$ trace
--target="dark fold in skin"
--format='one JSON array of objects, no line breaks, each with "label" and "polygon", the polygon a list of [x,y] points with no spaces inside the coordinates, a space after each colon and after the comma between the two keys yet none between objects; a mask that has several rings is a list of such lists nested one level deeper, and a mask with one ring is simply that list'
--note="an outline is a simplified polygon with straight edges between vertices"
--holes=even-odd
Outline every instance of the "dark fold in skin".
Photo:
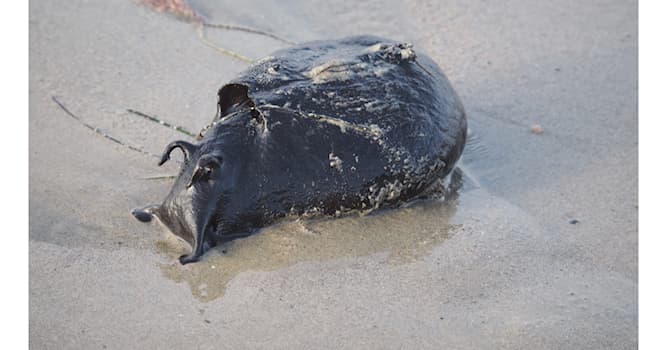
[{"label": "dark fold in skin", "polygon": [[407,44],[369,36],[359,36],[337,40],[310,42],[279,51],[255,64],[219,91],[218,113],[212,122],[201,131],[198,145],[177,141],[169,144],[159,164],[165,163],[173,149],[179,148],[186,155],[181,171],[170,192],[162,204],[135,210],[133,214],[141,221],[148,221],[154,215],[174,233],[192,245],[192,253],[181,257],[182,264],[197,261],[207,249],[220,242],[249,235],[281,218],[292,215],[325,215],[336,216],[353,211],[366,211],[395,206],[417,197],[452,171],[463,150],[467,127],[463,106],[444,74],[433,61]]}]

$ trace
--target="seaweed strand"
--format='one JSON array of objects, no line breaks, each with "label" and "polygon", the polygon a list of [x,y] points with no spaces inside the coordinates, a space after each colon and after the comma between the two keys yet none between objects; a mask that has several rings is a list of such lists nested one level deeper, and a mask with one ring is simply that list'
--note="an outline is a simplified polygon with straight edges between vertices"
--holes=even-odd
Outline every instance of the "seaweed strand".
[{"label": "seaweed strand", "polygon": [[168,12],[188,22],[196,24],[198,36],[201,41],[208,46],[224,54],[241,61],[251,64],[254,60],[236,52],[217,45],[209,40],[204,29],[205,27],[229,30],[235,30],[264,36],[291,45],[296,43],[271,33],[259,29],[230,24],[220,23],[210,23],[205,20],[203,16],[196,11],[186,0],[139,0],[140,3],[158,12]]},{"label": "seaweed strand", "polygon": [[149,152],[140,148],[126,143],[106,133],[100,129],[89,124],[84,121],[80,118],[74,114],[61,102],[60,102],[56,96],[51,96],[51,98],[65,113],[85,127],[91,130],[110,141],[127,148],[133,151],[138,152],[151,157],[155,158],[160,159],[161,157],[155,154]]},{"label": "seaweed strand", "polygon": [[215,23],[201,22],[206,27],[223,29],[241,31],[254,34],[261,35],[268,37],[287,44],[293,45],[296,43],[287,39],[282,38],[274,34],[257,29],[229,24]]},{"label": "seaweed strand", "polygon": [[177,125],[173,125],[165,121],[153,116],[149,115],[148,114],[131,109],[127,109],[127,112],[137,115],[145,119],[156,123],[176,131],[191,137],[195,139],[196,135],[185,128]]},{"label": "seaweed strand", "polygon": [[215,49],[215,50],[220,52],[231,57],[247,63],[252,63],[255,61],[252,59],[247,57],[228,49],[218,46],[207,38],[204,28],[205,26],[202,21],[197,27],[197,31],[199,39],[205,44],[211,48]]}]

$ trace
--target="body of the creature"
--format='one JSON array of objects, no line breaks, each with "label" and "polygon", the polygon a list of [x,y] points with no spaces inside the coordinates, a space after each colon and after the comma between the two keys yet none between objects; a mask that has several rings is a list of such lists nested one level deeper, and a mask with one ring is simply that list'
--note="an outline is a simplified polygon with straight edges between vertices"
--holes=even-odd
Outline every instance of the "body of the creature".
[{"label": "body of the creature", "polygon": [[167,146],[160,163],[165,163],[174,147],[184,152],[184,163],[171,191],[162,204],[134,210],[133,214],[144,222],[155,216],[173,232],[192,245],[192,253],[181,257],[181,264],[197,261],[208,248],[220,242],[247,235],[280,219],[292,215],[318,214],[335,216],[352,211],[366,212],[379,208],[395,206],[418,197],[452,170],[464,147],[467,127],[463,106],[447,79],[435,63],[410,45],[370,36],[359,36],[339,40],[310,42],[279,51],[255,64],[219,91],[218,112],[212,123],[202,130],[198,144],[176,141]]}]

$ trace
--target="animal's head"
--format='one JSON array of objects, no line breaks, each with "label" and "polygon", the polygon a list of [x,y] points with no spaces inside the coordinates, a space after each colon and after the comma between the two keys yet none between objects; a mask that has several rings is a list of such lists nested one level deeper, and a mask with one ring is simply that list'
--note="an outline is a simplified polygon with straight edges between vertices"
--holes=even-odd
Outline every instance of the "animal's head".
[{"label": "animal's head", "polygon": [[247,95],[247,87],[239,84],[230,84],[222,88],[219,93],[219,113],[213,123],[202,132],[200,141],[197,145],[186,141],[175,141],[166,146],[158,165],[166,164],[174,150],[180,150],[183,155],[183,162],[178,176],[170,192],[161,205],[133,212],[138,219],[144,221],[150,220],[150,215],[155,215],[175,234],[191,244],[193,250],[190,255],[181,257],[181,263],[195,262],[211,246],[215,244],[214,234],[223,230],[221,216],[228,201],[237,186],[242,168],[245,164],[240,161],[242,157],[252,143],[257,132],[262,126],[263,118]]},{"label": "animal's head", "polygon": [[196,145],[183,141],[174,141],[165,148],[159,166],[168,161],[172,152],[177,148],[183,152],[183,163],[178,176],[171,190],[161,205],[154,213],[173,233],[190,243],[194,252],[200,240],[205,238],[207,231],[216,229],[214,219],[217,211],[221,210],[224,203],[225,192],[231,191],[237,178],[234,165],[235,161],[223,148],[211,149],[205,143]]}]

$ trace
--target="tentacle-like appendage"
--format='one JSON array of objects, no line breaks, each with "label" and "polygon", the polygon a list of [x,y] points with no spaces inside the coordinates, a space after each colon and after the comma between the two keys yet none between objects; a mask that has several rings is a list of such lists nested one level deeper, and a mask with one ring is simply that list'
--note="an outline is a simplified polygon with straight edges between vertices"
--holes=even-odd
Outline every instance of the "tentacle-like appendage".
[{"label": "tentacle-like appendage", "polygon": [[158,166],[160,166],[170,159],[170,155],[174,148],[180,148],[184,155],[184,161],[188,161],[192,156],[198,147],[194,145],[185,141],[180,140],[178,141],[174,141],[167,145],[162,155]]}]

